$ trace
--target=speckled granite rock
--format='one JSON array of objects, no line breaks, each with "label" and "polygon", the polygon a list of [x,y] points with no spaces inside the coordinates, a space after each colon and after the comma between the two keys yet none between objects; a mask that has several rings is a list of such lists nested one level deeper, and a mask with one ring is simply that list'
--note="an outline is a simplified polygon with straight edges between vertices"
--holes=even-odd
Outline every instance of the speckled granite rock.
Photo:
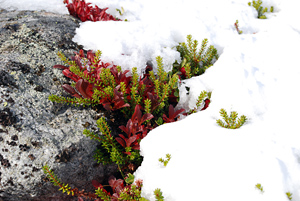
[{"label": "speckled granite rock", "polygon": [[41,168],[46,163],[51,166],[64,183],[69,183],[73,187],[94,191],[90,180],[97,179],[100,183],[104,180],[106,175],[115,170],[114,166],[106,167],[97,164],[92,158],[97,144],[83,135],[82,132],[85,127],[96,130],[96,120],[101,115],[90,109],[64,105],[50,102],[47,97],[51,94],[67,95],[60,86],[64,83],[68,83],[67,79],[62,75],[61,70],[53,69],[53,65],[62,63],[56,54],[59,50],[68,55],[72,55],[74,51],[78,51],[80,47],[71,41],[76,29],[79,25],[77,20],[70,16],[44,12],[18,11],[8,12],[3,9],[0,13],[0,200],[78,200],[63,195],[59,190],[46,180]]}]

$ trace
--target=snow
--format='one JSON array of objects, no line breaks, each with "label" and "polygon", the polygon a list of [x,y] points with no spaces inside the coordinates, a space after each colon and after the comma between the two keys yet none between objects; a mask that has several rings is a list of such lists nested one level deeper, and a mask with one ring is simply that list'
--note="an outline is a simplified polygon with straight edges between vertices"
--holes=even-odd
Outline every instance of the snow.
[{"label": "snow", "polygon": [[[292,192],[293,201],[300,201],[300,159],[299,130],[300,99],[299,92],[300,86],[299,49],[300,45],[299,0],[263,0],[263,6],[274,6],[274,12],[266,15],[268,19],[262,20],[256,18],[257,13],[254,8],[247,6],[248,0],[218,0],[204,1],[182,0],[146,0],[142,1],[134,0],[95,0],[89,1],[101,7],[110,7],[107,12],[129,22],[84,22],[77,28],[74,41],[84,46],[85,49],[101,49],[104,60],[112,61],[126,70],[137,66],[141,74],[147,61],[152,61],[155,65],[155,56],[163,56],[165,71],[170,71],[172,63],[180,58],[174,47],[180,42],[184,42],[189,33],[201,43],[202,39],[208,38],[209,43],[217,48],[220,56],[217,62],[202,75],[184,81],[180,86],[180,102],[176,108],[191,109],[195,107],[197,98],[202,90],[212,91],[211,104],[207,109],[184,118],[180,121],[163,125],[153,130],[141,142],[141,153],[144,157],[143,163],[135,173],[135,177],[143,180],[142,195],[151,200],[155,200],[153,192],[156,188],[160,188],[166,201],[200,200],[211,201],[222,200],[241,201],[281,201],[288,200],[285,192]],[[67,13],[62,1],[31,0],[25,1],[0,0],[2,8],[9,8],[39,10],[43,9],[50,12]],[[237,111],[239,115],[246,115],[248,120],[241,128],[233,130],[220,127],[216,124],[216,120],[221,118],[219,112],[222,107],[228,112]],[[167,154],[171,154],[171,159],[165,168],[158,160]],[[239,35],[233,25],[237,19],[243,34]],[[254,187],[259,183],[263,186],[263,193]],[[121,17],[116,8],[126,10]],[[186,91],[186,86],[190,88],[189,92]]]}]

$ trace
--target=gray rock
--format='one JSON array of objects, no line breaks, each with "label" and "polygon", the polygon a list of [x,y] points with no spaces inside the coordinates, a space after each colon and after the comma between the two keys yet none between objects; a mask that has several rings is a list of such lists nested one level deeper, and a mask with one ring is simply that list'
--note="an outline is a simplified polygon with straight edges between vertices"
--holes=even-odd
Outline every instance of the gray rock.
[{"label": "gray rock", "polygon": [[69,83],[68,79],[64,77],[60,69],[53,69],[54,64],[63,64],[57,56],[57,52],[61,51],[68,56],[73,55],[73,51],[79,51],[80,47],[71,41],[76,29],[79,25],[79,21],[68,15],[62,15],[44,12],[20,11],[9,12],[1,9],[0,14],[0,200],[78,200],[63,194],[47,180],[42,168],[43,165],[48,164],[63,182],[79,189],[94,192],[91,182],[94,178],[101,183],[107,179],[108,175],[116,170],[115,166],[103,166],[96,163],[93,158],[97,143],[81,134],[85,127],[98,131],[95,121],[102,115],[91,109],[66,105],[51,102],[47,99],[50,94],[54,94],[68,96],[60,86],[64,83]]}]

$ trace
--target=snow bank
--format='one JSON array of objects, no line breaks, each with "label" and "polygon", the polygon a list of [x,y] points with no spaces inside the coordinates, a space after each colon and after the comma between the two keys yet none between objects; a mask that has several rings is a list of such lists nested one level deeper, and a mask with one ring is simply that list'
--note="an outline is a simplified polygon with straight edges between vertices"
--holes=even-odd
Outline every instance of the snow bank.
[{"label": "snow bank", "polygon": [[46,0],[0,0],[0,8],[2,8],[8,10],[38,10],[36,11],[44,10],[50,12],[58,13],[63,14],[69,14],[67,9],[63,3],[63,0],[50,0],[52,1]]}]

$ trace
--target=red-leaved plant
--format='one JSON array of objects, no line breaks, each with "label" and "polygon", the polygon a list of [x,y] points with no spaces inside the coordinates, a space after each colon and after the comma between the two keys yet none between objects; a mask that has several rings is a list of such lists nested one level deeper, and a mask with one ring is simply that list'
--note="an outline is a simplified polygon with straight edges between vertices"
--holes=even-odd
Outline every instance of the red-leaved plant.
[{"label": "red-leaved plant", "polygon": [[177,121],[178,115],[186,110],[182,109],[180,109],[176,111],[175,111],[173,106],[171,104],[169,107],[169,117],[167,117],[164,113],[163,115],[163,119],[165,123],[168,123]]},{"label": "red-leaved plant", "polygon": [[148,131],[152,129],[152,127],[143,125],[144,122],[153,118],[155,116],[151,115],[153,114],[147,113],[142,116],[142,113],[140,109],[141,105],[136,105],[134,114],[133,114],[131,119],[129,119],[126,125],[126,127],[122,125],[122,126],[118,127],[127,135],[120,134],[118,135],[120,136],[115,138],[117,142],[118,142],[124,147],[126,151],[125,154],[131,155],[131,154],[130,150],[126,150],[127,147],[127,149],[131,147],[133,149],[138,150],[140,149],[139,140],[144,138],[147,135]]},{"label": "red-leaved plant", "polygon": [[[96,194],[103,199],[97,199],[96,201],[105,200],[115,201],[124,200],[138,200],[141,198],[141,194],[140,196],[143,181],[139,179],[138,178],[135,182],[134,180],[134,176],[131,174],[129,174],[125,181],[122,179],[117,179],[113,176],[110,176],[109,179],[108,183],[112,190],[112,194],[103,188],[105,187],[95,180],[92,181],[93,186],[96,188]],[[82,201],[84,200],[80,200],[78,201]]]},{"label": "red-leaved plant", "polygon": [[68,5],[65,6],[67,7],[70,14],[71,15],[75,17],[80,19],[82,22],[89,21],[114,21],[120,21],[120,19],[117,19],[111,15],[106,13],[107,8],[102,9],[95,5],[95,7],[90,6],[91,3],[86,3],[85,0],[74,0],[70,3],[69,4],[69,0],[64,0],[64,3]]},{"label": "red-leaved plant", "polygon": [[127,85],[129,84],[131,77],[125,75],[130,71],[128,70],[122,71],[118,69],[116,65],[101,62],[99,58],[93,53],[91,51],[87,52],[87,56],[86,59],[83,50],[81,49],[79,53],[75,53],[76,55],[72,57],[73,62],[64,58],[64,55],[60,54],[59,55],[66,63],[71,66],[67,67],[62,65],[56,65],[52,68],[58,68],[63,69],[62,73],[67,77],[71,79],[76,82],[75,89],[68,84],[61,85],[63,89],[74,97],[81,99],[87,99],[89,104],[102,104],[105,109],[109,111],[112,110],[116,110],[121,108],[131,106],[127,103],[125,103],[123,94],[120,90],[120,84],[121,82]]}]

